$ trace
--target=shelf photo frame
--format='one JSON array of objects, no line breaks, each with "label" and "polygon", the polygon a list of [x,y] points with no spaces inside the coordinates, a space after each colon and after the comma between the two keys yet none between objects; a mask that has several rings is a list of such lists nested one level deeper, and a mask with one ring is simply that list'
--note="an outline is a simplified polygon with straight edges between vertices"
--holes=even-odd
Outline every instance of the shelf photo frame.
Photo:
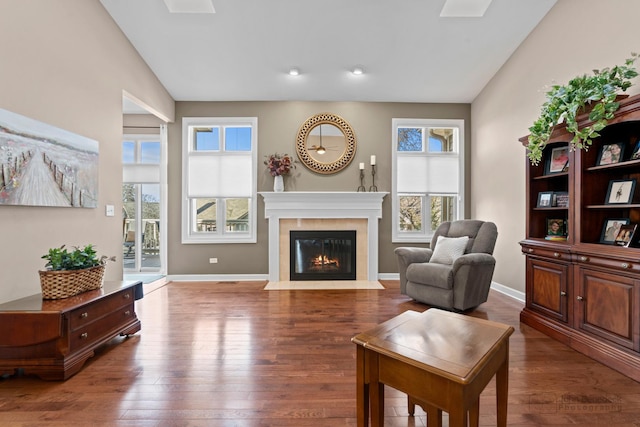
[{"label": "shelf photo frame", "polygon": [[625,225],[622,225],[618,234],[616,237],[615,242],[616,245],[624,247],[630,247],[634,243],[637,238],[636,234],[637,224],[629,224]]},{"label": "shelf photo frame", "polygon": [[614,244],[622,226],[630,223],[630,218],[609,218],[604,221],[601,235],[600,239],[600,243],[613,245]]},{"label": "shelf photo frame", "polygon": [[597,164],[598,166],[618,163],[622,160],[624,153],[625,144],[620,142],[616,143],[603,145],[600,151],[598,158]]},{"label": "shelf photo frame", "polygon": [[552,207],[553,196],[553,192],[552,191],[549,191],[545,192],[541,192],[538,194],[537,207],[540,208],[548,208]]},{"label": "shelf photo frame", "polygon": [[550,155],[547,159],[545,170],[545,174],[551,174],[564,172],[568,171],[569,153],[569,149],[568,144],[567,146],[557,147],[551,149]]},{"label": "shelf photo frame", "polygon": [[640,160],[640,138],[636,144],[631,156],[631,160]]},{"label": "shelf photo frame", "polygon": [[636,179],[610,180],[605,202],[605,204],[630,204],[633,200],[636,183]]}]

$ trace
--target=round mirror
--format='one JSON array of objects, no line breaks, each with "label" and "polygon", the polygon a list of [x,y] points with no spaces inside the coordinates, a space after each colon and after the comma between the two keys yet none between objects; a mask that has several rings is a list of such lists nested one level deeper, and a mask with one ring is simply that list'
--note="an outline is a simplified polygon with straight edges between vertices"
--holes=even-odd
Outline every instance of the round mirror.
[{"label": "round mirror", "polygon": [[329,113],[319,113],[306,120],[300,128],[297,135],[296,146],[297,155],[301,162],[312,171],[323,174],[333,174],[343,169],[353,160],[356,149],[356,142],[354,133],[350,126],[342,117]]}]

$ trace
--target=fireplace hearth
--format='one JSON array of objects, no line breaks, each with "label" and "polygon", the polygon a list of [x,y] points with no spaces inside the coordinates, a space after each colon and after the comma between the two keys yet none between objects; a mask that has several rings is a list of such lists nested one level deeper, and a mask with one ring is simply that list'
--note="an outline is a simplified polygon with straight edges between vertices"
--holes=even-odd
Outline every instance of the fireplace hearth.
[{"label": "fireplace hearth", "polygon": [[312,280],[316,281],[329,280],[356,280],[356,230],[291,230],[290,235],[290,277],[292,281]]}]

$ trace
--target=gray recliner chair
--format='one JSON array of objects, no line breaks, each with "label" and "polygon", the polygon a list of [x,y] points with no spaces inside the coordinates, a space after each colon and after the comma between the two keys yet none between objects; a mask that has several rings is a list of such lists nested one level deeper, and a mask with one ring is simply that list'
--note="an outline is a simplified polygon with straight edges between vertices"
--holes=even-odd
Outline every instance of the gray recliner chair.
[{"label": "gray recliner chair", "polygon": [[440,224],[432,239],[430,248],[400,247],[395,249],[400,277],[400,292],[418,301],[433,306],[456,311],[465,311],[481,304],[487,300],[495,265],[495,258],[492,256],[497,237],[497,228],[494,223],[477,220],[459,220]]}]

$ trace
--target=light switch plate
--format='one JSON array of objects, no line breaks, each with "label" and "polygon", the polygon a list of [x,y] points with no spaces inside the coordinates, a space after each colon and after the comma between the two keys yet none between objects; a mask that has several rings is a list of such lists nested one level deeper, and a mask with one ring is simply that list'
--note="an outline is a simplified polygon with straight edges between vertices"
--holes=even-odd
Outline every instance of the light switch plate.
[{"label": "light switch plate", "polygon": [[115,209],[114,205],[106,205],[105,214],[109,217],[113,217],[115,214]]}]

